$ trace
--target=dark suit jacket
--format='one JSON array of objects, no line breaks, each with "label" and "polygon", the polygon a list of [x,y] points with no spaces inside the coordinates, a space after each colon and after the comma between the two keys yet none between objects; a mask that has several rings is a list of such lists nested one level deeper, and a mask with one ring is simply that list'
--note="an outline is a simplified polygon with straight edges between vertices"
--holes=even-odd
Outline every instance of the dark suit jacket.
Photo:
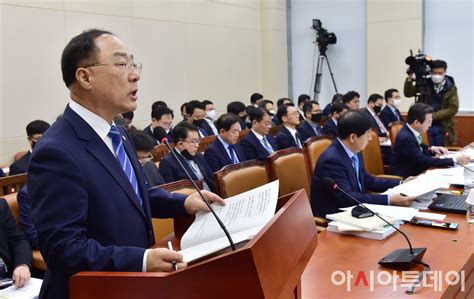
[{"label": "dark suit jacket", "polygon": [[2,168],[0,166],[0,177],[5,177],[5,173],[4,173]]},{"label": "dark suit jacket", "polygon": [[308,121],[305,121],[304,123],[297,128],[298,133],[301,140],[306,141],[308,138],[316,136],[320,136],[323,135],[323,131],[321,127],[318,125],[316,130],[317,130],[318,133],[316,133],[311,125]]},{"label": "dark suit jacket", "polygon": [[[399,121],[403,121],[403,119],[398,109],[396,109],[396,113],[395,115],[387,104],[382,110],[380,113],[379,117],[382,122],[387,129],[389,128],[389,124],[393,122]],[[400,119],[397,119],[397,114],[399,118]]]},{"label": "dark suit jacket", "polygon": [[154,161],[148,161],[142,165],[142,168],[146,181],[150,187],[153,187],[158,186],[165,183],[165,182],[158,169]]},{"label": "dark suit jacket", "polygon": [[214,132],[211,127],[207,121],[204,121],[201,126],[200,129],[204,130],[207,134],[206,136],[213,136],[214,134]]},{"label": "dark suit jacket", "polygon": [[[217,137],[206,149],[204,154],[205,160],[206,158],[207,163],[213,172],[215,172],[219,170],[223,167],[227,165],[233,164],[229,156],[227,151],[221,141]],[[236,155],[240,162],[246,161],[246,158],[244,152],[239,144],[235,144],[234,147]]]},{"label": "dark suit jacket", "polygon": [[391,161],[391,165],[390,169],[393,174],[403,176],[405,177],[417,175],[431,167],[442,167],[453,166],[454,164],[453,159],[440,159],[432,157],[426,145],[422,145],[422,152],[420,149],[416,137],[410,130],[406,123],[401,130],[397,134],[392,151]]},{"label": "dark suit jacket", "polygon": [[[166,183],[173,182],[185,179],[188,179],[185,172],[182,169],[171,153],[168,153],[160,162],[159,166],[159,170],[162,176]],[[194,160],[198,166],[204,178],[210,189],[214,192],[216,190],[212,171],[201,153],[197,152]],[[189,165],[186,158],[173,149],[185,168],[194,180],[198,180],[198,179],[191,167]]]},{"label": "dark suit jacket", "polygon": [[32,217],[38,232],[39,247],[48,267],[43,282],[40,298],[68,298],[68,281],[71,276],[80,271],[141,271],[145,249],[154,244],[154,237],[151,217],[172,217],[185,214],[184,203],[186,196],[177,193],[173,194],[159,188],[149,189],[145,183],[144,176],[129,135],[122,128],[118,128],[123,136],[123,145],[137,178],[138,188],[142,198],[141,206],[131,184],[117,159],[104,142],[82,118],[67,106],[62,118],[54,123],[35,147],[30,164],[28,179],[28,189],[31,199]]},{"label": "dark suit jacket", "polygon": [[325,124],[323,128],[323,131],[325,135],[327,135],[331,136],[335,138],[338,137],[337,125],[336,124],[330,117],[327,122]]},{"label": "dark suit jacket", "polygon": [[4,199],[0,199],[0,255],[8,269],[8,276],[11,277],[14,269],[19,265],[24,264],[31,268],[32,258],[32,251],[29,244],[22,231],[17,226],[6,201]]},{"label": "dark suit jacket", "polygon": [[[357,203],[340,191],[334,189],[326,184],[321,180],[325,177],[333,178],[339,187],[363,203],[382,204],[387,205],[387,196],[383,195],[360,192],[351,159],[348,156],[339,140],[335,139],[332,143],[322,154],[319,158],[312,176],[311,189],[311,198],[313,213],[315,216],[324,217],[329,214],[338,212],[340,208],[356,205]],[[363,190],[378,192],[382,192],[399,184],[399,180],[376,178],[367,173],[364,167],[363,156],[359,153],[359,176],[361,185]]]},{"label": "dark suit jacket", "polygon": [[15,175],[25,173],[27,173],[29,164],[31,157],[31,153],[29,150],[28,152],[10,166],[10,170],[9,175]]},{"label": "dark suit jacket", "polygon": [[[282,126],[280,130],[278,132],[275,138],[277,144],[279,149],[284,149],[293,147],[297,147],[296,141],[290,131],[284,126]],[[303,141],[300,135],[299,137],[301,145],[303,145]]]},{"label": "dark suit jacket", "polygon": [[363,111],[370,117],[372,124],[372,128],[375,128],[379,137],[387,137],[387,133],[382,133],[382,132],[375,119],[372,115],[368,109],[369,108],[364,108]]},{"label": "dark suit jacket", "polygon": [[[264,160],[270,155],[260,142],[251,129],[248,134],[239,142],[244,152],[246,158],[249,160],[253,159]],[[268,141],[274,150],[274,151],[278,151],[278,147],[274,138],[269,134],[267,134],[266,137]]]},{"label": "dark suit jacket", "polygon": [[332,104],[330,103],[328,103],[324,108],[322,112],[324,116],[326,116],[330,117],[331,115]]},{"label": "dark suit jacket", "polygon": [[24,185],[21,189],[17,196],[18,206],[19,204],[20,218],[20,224],[23,231],[30,244],[33,249],[39,249],[38,243],[38,239],[36,227],[34,225],[31,216],[31,201],[27,189],[27,185]]}]

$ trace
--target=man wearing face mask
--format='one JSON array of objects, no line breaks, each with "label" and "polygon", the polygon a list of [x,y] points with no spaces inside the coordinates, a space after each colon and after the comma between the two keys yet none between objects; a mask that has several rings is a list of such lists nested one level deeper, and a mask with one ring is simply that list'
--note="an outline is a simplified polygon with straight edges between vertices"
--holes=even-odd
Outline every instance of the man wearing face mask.
[{"label": "man wearing face mask", "polygon": [[206,113],[205,110],[205,104],[197,100],[194,100],[187,103],[186,107],[186,111],[192,121],[193,124],[198,127],[200,137],[205,137],[210,136],[215,134],[212,129],[206,121],[205,118]]},{"label": "man wearing face mask", "polygon": [[[204,157],[199,151],[199,145],[200,139],[198,129],[195,125],[184,122],[182,122],[173,129],[172,134],[175,146],[173,150],[177,155],[183,165],[194,180],[199,180],[203,181],[203,189],[215,192],[215,186],[213,178],[213,174]],[[173,156],[172,153],[169,153],[160,161],[159,170],[166,183],[187,179],[187,176]]]},{"label": "man wearing face mask", "polygon": [[272,118],[275,114],[274,105],[272,101],[267,99],[266,99],[264,100],[263,100],[259,103],[258,108],[262,108],[267,110]]},{"label": "man wearing face mask", "polygon": [[372,123],[372,128],[376,129],[379,137],[388,137],[388,131],[387,129],[382,122],[379,117],[379,112],[380,114],[383,104],[383,98],[381,95],[377,94],[371,94],[368,100],[366,109],[364,109],[364,112],[369,115]]},{"label": "man wearing face mask", "polygon": [[43,135],[50,126],[50,124],[44,121],[40,120],[36,120],[29,123],[26,128],[27,135],[27,139],[30,145],[30,150],[19,159],[10,165],[10,175],[15,175],[25,173],[27,173],[28,168],[32,152],[37,142],[41,139]]},{"label": "man wearing face mask", "polygon": [[403,121],[401,114],[398,108],[401,102],[400,97],[398,90],[394,89],[389,89],[385,92],[385,96],[386,106],[382,110],[379,115],[380,119],[386,128],[390,128],[393,122]]},{"label": "man wearing face mask", "polygon": [[319,123],[321,120],[323,115],[318,102],[314,101],[307,101],[303,106],[303,111],[305,115],[305,119],[306,119],[302,125],[298,127],[297,131],[298,131],[299,135],[303,141],[306,141],[309,137],[320,136],[324,134],[322,129]]},{"label": "man wearing face mask", "polygon": [[215,122],[217,118],[216,115],[216,111],[213,102],[212,102],[208,100],[204,100],[202,103],[205,107],[205,116],[204,118],[207,123],[210,127],[212,129],[213,133],[212,135],[218,135],[218,131],[216,127]]},{"label": "man wearing face mask", "polygon": [[[434,109],[433,117],[433,121],[432,125],[428,131],[430,145],[438,146],[451,145],[456,142],[456,134],[454,128],[454,118],[459,108],[459,100],[457,90],[454,80],[451,76],[446,75],[447,63],[442,60],[435,60],[430,63],[431,71],[431,79],[426,82],[427,97],[420,102],[430,105]],[[404,95],[407,97],[414,97],[416,92],[414,84],[413,74],[409,74],[404,85]]]},{"label": "man wearing face mask", "polygon": [[326,135],[330,136],[334,138],[338,137],[338,132],[337,127],[338,121],[342,114],[348,110],[347,106],[341,102],[336,102],[331,105],[330,119],[325,123],[325,124],[323,128],[324,135]]},{"label": "man wearing face mask", "polygon": [[157,127],[161,127],[167,132],[169,142],[173,142],[170,132],[172,125],[174,114],[172,110],[167,107],[163,106],[158,106],[153,109],[151,113],[151,124],[143,130],[146,134],[153,138],[156,142],[156,144],[160,144],[162,140],[156,140],[154,134],[154,129]]},{"label": "man wearing face mask", "polygon": [[231,113],[236,115],[238,116],[240,120],[239,122],[242,130],[244,130],[248,128],[246,122],[247,115],[246,108],[245,104],[239,101],[233,101],[227,105],[227,113]]}]

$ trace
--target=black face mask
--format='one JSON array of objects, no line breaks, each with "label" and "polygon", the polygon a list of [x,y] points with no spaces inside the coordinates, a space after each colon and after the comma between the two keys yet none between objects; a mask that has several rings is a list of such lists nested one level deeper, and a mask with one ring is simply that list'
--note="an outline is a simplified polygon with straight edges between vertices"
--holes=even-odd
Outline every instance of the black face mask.
[{"label": "black face mask", "polygon": [[194,160],[194,156],[191,155],[188,151],[189,150],[183,150],[181,153],[181,155],[185,157],[186,159],[190,160]]},{"label": "black face mask", "polygon": [[381,106],[374,106],[374,112],[377,114],[379,114],[382,108]]},{"label": "black face mask", "polygon": [[199,127],[200,127],[204,124],[205,120],[204,119],[201,119],[197,120],[193,120],[193,124]]},{"label": "black face mask", "polygon": [[316,122],[314,123],[319,123],[321,121],[323,114],[321,113],[314,113],[316,114],[311,114],[311,121]]}]

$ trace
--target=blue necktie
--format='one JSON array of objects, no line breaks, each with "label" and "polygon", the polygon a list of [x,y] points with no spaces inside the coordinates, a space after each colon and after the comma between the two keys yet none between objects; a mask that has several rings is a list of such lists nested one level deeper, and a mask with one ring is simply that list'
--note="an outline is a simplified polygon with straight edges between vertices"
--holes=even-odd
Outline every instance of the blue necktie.
[{"label": "blue necktie", "polygon": [[116,126],[112,126],[108,134],[112,141],[113,146],[117,156],[117,158],[122,168],[130,182],[134,190],[138,200],[139,204],[142,205],[142,200],[140,194],[136,177],[130,161],[125,151],[122,141],[122,137],[117,127]]},{"label": "blue necktie", "polygon": [[351,158],[355,173],[357,181],[359,187],[359,191],[362,192],[362,188],[359,177],[359,160],[357,155],[355,155]]},{"label": "blue necktie", "polygon": [[228,149],[230,153],[233,165],[234,164],[240,163],[239,162],[239,161],[237,157],[236,156],[235,150],[233,145],[231,143],[228,147]]},{"label": "blue necktie", "polygon": [[302,147],[299,137],[299,135],[296,131],[295,136],[295,140],[297,148],[302,148]]},{"label": "blue necktie", "polygon": [[263,136],[262,141],[265,148],[269,154],[273,154],[274,150],[273,149],[269,143],[266,137],[267,136]]}]

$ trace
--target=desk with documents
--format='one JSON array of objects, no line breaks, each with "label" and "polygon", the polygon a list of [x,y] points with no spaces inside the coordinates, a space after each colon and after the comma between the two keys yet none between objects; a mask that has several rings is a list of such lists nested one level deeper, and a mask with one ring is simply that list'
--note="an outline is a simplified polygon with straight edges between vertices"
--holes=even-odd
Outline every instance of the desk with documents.
[{"label": "desk with documents", "polygon": [[[474,226],[467,223],[465,215],[448,214],[444,222],[459,222],[459,229],[455,231],[428,228],[406,224],[402,225],[401,229],[408,235],[414,247],[428,247],[427,251],[423,259],[425,263],[430,264],[433,273],[441,274],[443,279],[449,271],[459,272],[464,266],[465,272],[465,292],[458,292],[457,297],[452,295],[458,291],[453,287],[447,291],[448,285],[444,282],[440,291],[436,292],[434,286],[416,288],[414,295],[406,295],[407,286],[402,288],[402,284],[411,284],[410,281],[401,281],[403,273],[400,271],[396,272],[400,279],[396,281],[394,290],[393,280],[387,285],[382,285],[383,281],[388,281],[389,277],[378,273],[386,271],[393,277],[393,270],[380,267],[377,263],[380,258],[397,248],[407,248],[406,240],[399,234],[394,234],[382,241],[367,239],[325,231],[318,235],[318,246],[302,276],[302,298],[384,298],[388,297],[397,298],[441,298],[446,291],[445,298],[474,298]],[[330,281],[333,274],[333,280],[340,283],[345,276],[346,281],[340,285],[335,285]],[[424,269],[421,265],[411,270],[420,272]],[[353,275],[348,287],[349,274]],[[371,270],[374,278],[371,284]],[[451,273],[450,279],[454,279],[454,273]],[[377,275],[383,278],[377,282]],[[359,276],[359,283],[355,282]],[[373,284],[373,291],[369,289]],[[334,275],[335,271],[341,271]],[[433,285],[433,280],[429,281]]]}]

